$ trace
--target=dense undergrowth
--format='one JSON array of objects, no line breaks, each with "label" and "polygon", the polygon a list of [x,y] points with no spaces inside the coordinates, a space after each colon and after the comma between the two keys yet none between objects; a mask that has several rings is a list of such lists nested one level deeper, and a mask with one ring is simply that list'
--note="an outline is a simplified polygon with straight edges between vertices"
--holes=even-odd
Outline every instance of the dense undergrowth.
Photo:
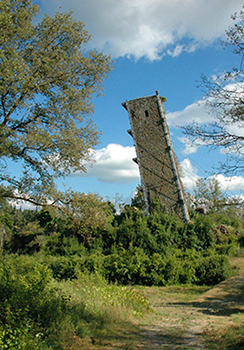
[{"label": "dense undergrowth", "polygon": [[34,256],[26,259],[22,256],[8,257],[2,261],[0,284],[1,295],[0,304],[0,349],[60,349],[81,348],[81,339],[92,339],[103,336],[109,335],[116,330],[115,325],[131,322],[134,315],[144,314],[150,309],[150,305],[144,296],[133,289],[109,284],[100,276],[92,274],[88,275],[82,273],[75,281],[57,282],[52,276],[52,271],[43,263],[36,262]]},{"label": "dense undergrowth", "polygon": [[80,272],[98,274],[108,281],[126,285],[130,284],[153,285],[164,286],[169,284],[188,283],[193,283],[201,285],[213,285],[227,278],[231,273],[227,255],[241,254],[244,233],[241,220],[232,219],[222,214],[213,213],[205,216],[195,215],[189,224],[185,224],[175,216],[164,213],[155,212],[149,217],[145,216],[142,212],[133,207],[126,207],[120,215],[114,215],[113,221],[107,224],[106,228],[97,228],[92,232],[86,233],[78,232],[72,227],[72,223],[53,217],[47,212],[43,211],[35,213],[22,212],[12,209],[12,213],[22,216],[20,221],[18,217],[18,226],[14,223],[5,235],[2,249],[4,255],[13,255],[35,256],[35,261],[38,261],[49,269],[56,280],[76,279]]},{"label": "dense undergrowth", "polygon": [[82,226],[82,220],[79,227],[68,217],[63,217],[52,211],[22,211],[11,207],[5,203],[2,207],[0,220],[1,226],[0,297],[0,349],[64,349],[73,348],[69,344],[77,343],[76,348],[82,348],[82,339],[93,339],[112,331],[116,325],[124,323],[128,325],[135,315],[143,315],[151,308],[143,294],[136,292],[132,285],[161,286],[180,284],[213,285],[229,277],[232,273],[229,262],[229,256],[237,256],[242,254],[244,238],[242,211],[215,211],[204,216],[193,213],[190,224],[185,224],[175,216],[156,210],[148,217],[136,207],[125,206],[120,214],[113,213],[112,219],[104,226],[93,229]]}]

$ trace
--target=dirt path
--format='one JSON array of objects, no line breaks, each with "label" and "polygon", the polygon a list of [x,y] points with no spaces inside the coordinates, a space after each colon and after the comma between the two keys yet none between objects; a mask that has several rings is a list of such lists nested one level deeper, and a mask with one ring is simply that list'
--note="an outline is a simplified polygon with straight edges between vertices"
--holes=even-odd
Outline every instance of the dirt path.
[{"label": "dirt path", "polygon": [[141,349],[145,350],[154,349],[158,350],[163,349],[197,349],[210,349],[205,341],[206,334],[213,334],[234,325],[244,321],[244,275],[240,275],[231,278],[224,282],[209,290],[199,297],[195,298],[191,301],[191,297],[181,296],[177,288],[169,288],[166,293],[164,289],[154,289],[151,287],[144,291],[151,301],[156,315],[150,319],[149,324],[141,324],[140,331],[140,337],[135,349]]},{"label": "dirt path", "polygon": [[[187,331],[184,329],[176,328],[173,326],[162,325],[164,326],[156,328],[151,327],[142,329],[141,337],[145,339],[136,346],[137,350],[138,349],[150,350],[148,349],[197,349],[195,350],[202,349],[206,349],[203,344],[202,340],[199,336],[199,332],[201,332],[201,329],[197,327],[194,329],[190,329]],[[183,334],[181,335],[174,334],[174,332],[181,333]]]}]

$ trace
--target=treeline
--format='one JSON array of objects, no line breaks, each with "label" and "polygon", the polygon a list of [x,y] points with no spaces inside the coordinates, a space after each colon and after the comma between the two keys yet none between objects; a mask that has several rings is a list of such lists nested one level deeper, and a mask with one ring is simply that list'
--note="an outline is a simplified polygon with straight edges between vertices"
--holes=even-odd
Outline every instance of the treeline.
[{"label": "treeline", "polygon": [[6,203],[2,205],[1,222],[1,248],[3,256],[35,256],[35,259],[49,268],[54,278],[59,280],[76,279],[80,272],[96,273],[104,277],[107,281],[127,285],[127,284],[156,285],[161,286],[180,283],[192,283],[202,285],[212,285],[218,283],[228,277],[231,272],[228,259],[229,255],[240,254],[244,240],[243,219],[243,209],[226,207],[216,210],[214,209],[206,215],[201,215],[191,211],[191,223],[185,224],[176,216],[164,213],[158,205],[149,217],[138,207],[131,205],[124,206],[118,215],[113,206],[92,195],[83,208],[84,212],[77,218],[77,212],[71,211],[64,213],[52,208],[38,211],[17,209]]}]

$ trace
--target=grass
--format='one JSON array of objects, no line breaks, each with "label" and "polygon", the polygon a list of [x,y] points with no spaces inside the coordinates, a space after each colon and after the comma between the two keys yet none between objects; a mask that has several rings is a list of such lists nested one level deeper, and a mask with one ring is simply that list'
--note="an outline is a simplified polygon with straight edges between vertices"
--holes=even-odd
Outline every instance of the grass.
[{"label": "grass", "polygon": [[83,275],[75,282],[63,282],[59,284],[71,297],[70,319],[63,331],[63,349],[81,349],[100,350],[123,349],[134,350],[139,348],[144,349],[193,349],[201,347],[210,350],[235,350],[244,349],[244,257],[233,257],[230,262],[234,272],[240,274],[214,287],[183,285],[160,287],[147,287],[139,286],[132,288],[128,286],[124,287],[113,285],[109,285],[102,279],[96,276],[91,277]]},{"label": "grass", "polygon": [[230,350],[238,350],[244,348],[244,257],[231,257],[231,265],[234,271],[236,271],[242,278],[235,277],[221,284],[222,293],[219,294],[220,300],[219,310],[218,313],[222,312],[223,315],[219,323],[215,322],[205,331],[205,336],[209,349],[213,350],[217,349]]},{"label": "grass", "polygon": [[[24,261],[19,258],[11,262],[11,273],[6,280],[4,273],[8,264],[7,261],[2,269],[2,290],[6,289],[9,302],[3,310],[8,326],[6,339],[6,327],[0,323],[0,330],[2,334],[0,349],[9,349],[72,350],[135,350],[139,348],[144,350],[153,349],[193,349],[200,347],[211,350],[231,350],[244,348],[244,259],[240,257],[235,257],[231,259],[232,268],[240,273],[214,287],[186,285],[180,285],[163,287],[121,286],[110,284],[96,274],[92,275],[80,274],[77,280],[69,281],[55,281],[50,278],[48,270],[40,264],[35,265],[34,269]],[[23,292],[32,297],[33,305],[36,309],[35,318],[44,306],[54,320],[53,325],[46,317],[38,321],[48,325],[44,334],[37,323],[33,326],[32,338],[29,335],[32,325],[33,310],[22,310],[18,307],[26,301],[22,296]],[[19,335],[16,328],[17,321],[25,316],[28,323],[19,328]],[[14,320],[12,316],[14,311],[18,320]],[[6,341],[12,345],[6,348]],[[19,342],[21,336],[23,346]]]},{"label": "grass", "polygon": [[198,333],[202,322],[201,316],[197,314],[191,305],[198,298],[208,291],[211,287],[201,286],[182,286],[157,287],[140,287],[140,290],[142,290],[152,303],[153,307],[154,313],[149,315],[146,320],[142,320],[140,325],[143,335],[143,329],[148,331],[144,334],[150,334],[150,339],[151,345],[156,347],[160,340],[161,347],[157,349],[188,349],[189,343],[192,343],[193,347],[201,341],[194,333]]},{"label": "grass", "polygon": [[[235,257],[231,259],[231,265],[237,275],[225,281],[214,287],[186,286],[150,287],[136,287],[142,291],[152,304],[154,312],[147,316],[148,317],[140,322],[141,334],[144,338],[145,349],[150,349],[150,346],[160,349],[193,349],[200,346],[205,349],[212,350],[236,350],[244,348],[244,261],[243,257]],[[150,336],[151,346],[147,340],[148,336]]]},{"label": "grass", "polygon": [[101,277],[94,275],[81,275],[77,281],[68,281],[59,283],[59,287],[70,296],[70,304],[67,324],[63,325],[62,338],[64,339],[62,345],[64,349],[125,349],[134,349],[136,344],[139,327],[137,320],[150,312],[151,308],[150,304],[143,294],[143,293],[130,287],[110,285]]},{"label": "grass", "polygon": [[78,280],[72,281],[58,281],[53,279],[50,271],[46,266],[27,258],[17,257],[10,257],[5,260],[0,269],[1,304],[0,331],[0,350],[7,349],[29,350],[36,349],[44,350],[85,349],[133,349],[138,331],[138,325],[135,320],[141,317],[150,311],[150,304],[143,294],[131,287],[126,287],[108,284],[103,278],[96,275],[80,274]]}]

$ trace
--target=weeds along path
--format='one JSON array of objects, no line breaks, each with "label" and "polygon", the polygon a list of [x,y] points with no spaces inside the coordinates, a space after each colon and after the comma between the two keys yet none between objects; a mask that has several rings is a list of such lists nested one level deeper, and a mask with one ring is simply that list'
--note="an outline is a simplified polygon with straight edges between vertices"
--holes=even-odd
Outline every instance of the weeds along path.
[{"label": "weeds along path", "polygon": [[155,313],[144,321],[140,326],[140,337],[135,348],[144,350],[155,349],[196,349],[213,349],[207,340],[213,335],[221,332],[229,327],[237,325],[244,322],[244,275],[239,275],[229,279],[210,289],[205,287],[168,287],[160,288],[148,287],[143,290],[147,297],[151,300]]}]

